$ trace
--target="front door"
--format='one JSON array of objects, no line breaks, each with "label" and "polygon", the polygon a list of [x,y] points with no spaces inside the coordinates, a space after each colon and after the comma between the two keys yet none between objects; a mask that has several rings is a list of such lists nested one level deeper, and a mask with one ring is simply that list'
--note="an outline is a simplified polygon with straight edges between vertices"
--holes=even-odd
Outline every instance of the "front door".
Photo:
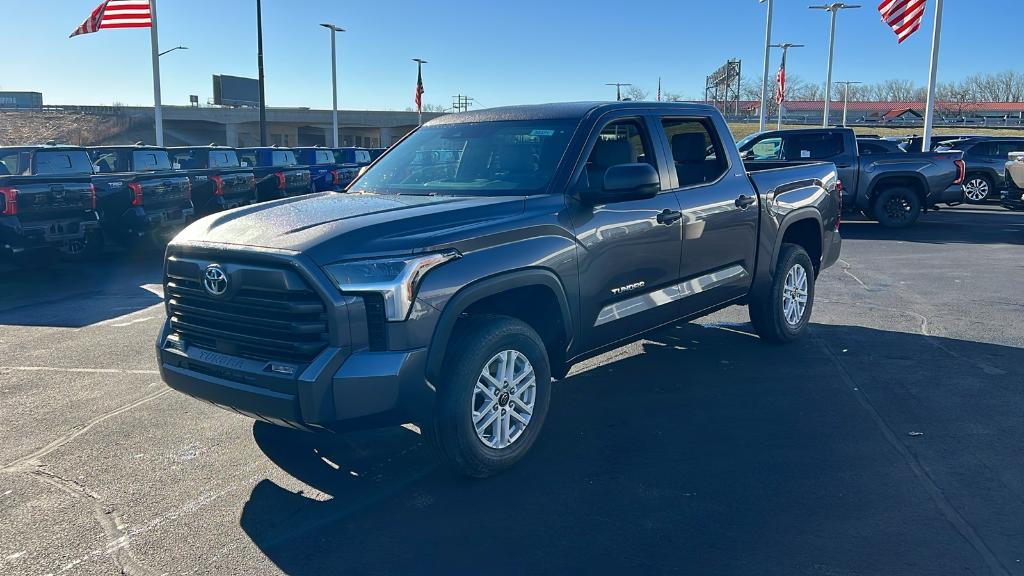
[{"label": "front door", "polygon": [[753,278],[758,237],[758,220],[759,200],[738,158],[730,158],[725,149],[719,130],[708,117],[665,117],[660,119],[660,132],[664,134],[663,145],[668,148],[674,168],[672,176],[674,190],[683,214],[683,244],[680,269],[679,301],[681,315],[690,315],[747,294]]},{"label": "front door", "polygon": [[677,285],[681,250],[682,230],[678,200],[667,183],[667,165],[656,152],[648,123],[642,116],[610,119],[591,136],[586,165],[579,170],[576,187],[603,188],[604,175],[609,167],[620,164],[647,163],[655,167],[662,179],[662,191],[653,198],[592,205],[582,203],[573,211],[572,222],[579,244],[579,264],[582,320],[580,339],[584,349],[591,350],[644,331],[670,321],[677,316],[677,302],[670,292]]}]

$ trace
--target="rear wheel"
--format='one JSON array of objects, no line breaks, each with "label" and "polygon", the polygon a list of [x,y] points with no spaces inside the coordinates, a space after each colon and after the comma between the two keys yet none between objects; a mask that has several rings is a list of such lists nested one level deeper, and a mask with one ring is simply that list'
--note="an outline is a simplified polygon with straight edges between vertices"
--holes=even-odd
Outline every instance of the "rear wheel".
[{"label": "rear wheel", "polygon": [[896,187],[884,190],[876,196],[872,211],[876,220],[883,226],[887,228],[904,228],[913,225],[918,219],[921,213],[921,201],[916,192],[908,188]]},{"label": "rear wheel", "polygon": [[964,196],[967,202],[973,204],[980,204],[986,202],[991,198],[994,187],[991,180],[987,176],[975,174],[968,177],[964,185]]},{"label": "rear wheel", "polygon": [[479,478],[491,476],[512,466],[524,457],[538,437],[546,416],[550,399],[551,378],[548,357],[542,340],[530,326],[514,318],[499,316],[470,317],[460,327],[449,348],[452,352],[444,365],[446,377],[439,387],[437,412],[433,424],[433,437],[447,463],[461,474]]},{"label": "rear wheel", "polygon": [[803,335],[809,322],[813,306],[815,274],[811,259],[803,248],[794,244],[785,244],[781,249],[772,284],[764,293],[754,297],[749,306],[750,319],[756,332],[762,339],[774,343],[786,343],[797,339]]}]

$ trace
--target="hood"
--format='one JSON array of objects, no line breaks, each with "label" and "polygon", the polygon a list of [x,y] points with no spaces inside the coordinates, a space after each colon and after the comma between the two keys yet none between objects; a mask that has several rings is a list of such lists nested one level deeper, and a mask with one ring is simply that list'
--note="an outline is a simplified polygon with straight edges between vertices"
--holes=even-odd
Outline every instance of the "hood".
[{"label": "hood", "polygon": [[190,225],[175,238],[174,244],[204,243],[256,247],[291,251],[305,254],[322,264],[364,255],[422,250],[448,244],[473,235],[472,231],[491,222],[521,214],[525,205],[524,197],[406,196],[327,192],[286,199],[236,209],[206,217]]}]

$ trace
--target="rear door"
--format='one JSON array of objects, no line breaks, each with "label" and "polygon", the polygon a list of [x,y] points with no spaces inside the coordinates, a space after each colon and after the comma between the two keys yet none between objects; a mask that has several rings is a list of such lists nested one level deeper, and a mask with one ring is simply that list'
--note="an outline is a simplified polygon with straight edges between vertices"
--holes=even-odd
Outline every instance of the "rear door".
[{"label": "rear door", "polygon": [[729,134],[706,116],[663,116],[658,119],[660,137],[673,167],[670,176],[674,193],[683,213],[683,235],[680,270],[681,281],[679,294],[682,314],[692,314],[746,294],[753,276],[758,235],[758,201],[741,162],[734,161],[726,150],[721,134]]},{"label": "rear door", "polygon": [[844,183],[844,188],[856,191],[859,167],[856,148],[850,150],[846,141],[854,142],[852,138],[848,139],[841,131],[820,130],[822,131],[801,131],[783,134],[783,159],[789,161],[818,161],[831,162],[836,165],[840,180]]},{"label": "rear door", "polygon": [[662,191],[653,198],[594,205],[581,205],[571,219],[579,245],[580,302],[582,312],[581,339],[586,349],[594,349],[671,321],[678,316],[676,297],[682,237],[678,202],[667,181],[668,167],[661,155],[647,117],[626,115],[608,115],[589,137],[585,165],[577,167],[576,189],[592,188],[603,189],[605,171],[614,165],[647,162],[658,170],[663,184]]}]

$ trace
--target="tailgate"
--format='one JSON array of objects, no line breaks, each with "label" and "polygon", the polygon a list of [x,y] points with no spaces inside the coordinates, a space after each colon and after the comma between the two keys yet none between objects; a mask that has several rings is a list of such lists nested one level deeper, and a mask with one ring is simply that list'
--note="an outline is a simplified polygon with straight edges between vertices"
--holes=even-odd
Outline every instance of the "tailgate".
[{"label": "tailgate", "polygon": [[5,186],[16,189],[17,213],[23,223],[52,220],[79,218],[94,209],[94,192],[89,176],[75,177],[40,176],[11,177],[5,180]]},{"label": "tailgate", "polygon": [[150,175],[140,175],[135,178],[134,183],[140,185],[142,190],[143,206],[148,210],[180,209],[188,205],[191,195],[191,189],[188,177],[180,173],[157,173]]},{"label": "tailgate", "polygon": [[222,171],[220,175],[222,179],[224,188],[224,195],[226,198],[239,199],[243,197],[253,197],[255,194],[255,180],[253,171],[241,169],[236,171]]},{"label": "tailgate", "polygon": [[311,174],[308,169],[302,169],[298,170],[289,170],[284,172],[285,176],[285,187],[287,195],[302,194],[310,192]]}]

